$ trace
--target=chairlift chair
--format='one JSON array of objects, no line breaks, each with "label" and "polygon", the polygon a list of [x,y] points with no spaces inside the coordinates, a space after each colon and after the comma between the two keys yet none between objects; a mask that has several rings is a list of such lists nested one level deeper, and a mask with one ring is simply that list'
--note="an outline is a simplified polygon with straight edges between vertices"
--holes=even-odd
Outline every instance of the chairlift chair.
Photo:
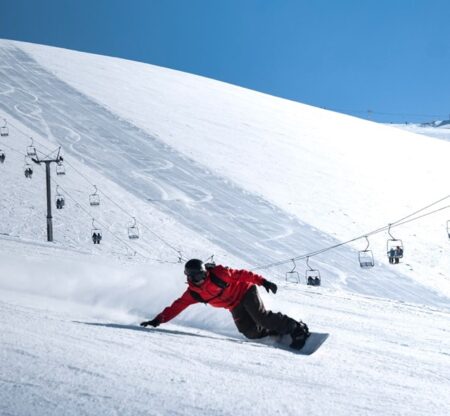
[{"label": "chairlift chair", "polygon": [[3,150],[0,149],[0,163],[2,163],[3,164],[5,160],[6,156]]},{"label": "chairlift chair", "polygon": [[397,239],[390,233],[391,224],[389,224],[389,227],[388,232],[391,238],[387,240],[387,255],[390,263],[399,263],[399,259],[403,258],[404,249],[402,240],[401,239]]},{"label": "chairlift chair", "polygon": [[374,267],[374,259],[373,254],[371,250],[363,250],[359,252],[359,263],[361,268],[365,269]]},{"label": "chairlift chair", "polygon": [[450,220],[448,220],[447,223],[447,231],[448,237],[450,240]]},{"label": "chairlift chair", "polygon": [[286,272],[286,275],[285,280],[288,282],[296,283],[300,283],[300,278],[299,273],[295,270],[296,268],[296,264],[294,259],[292,259],[293,265],[293,269],[290,271]]},{"label": "chairlift chair", "polygon": [[[96,220],[92,219],[92,224],[91,237],[93,241],[94,244],[99,244],[99,243],[102,238],[102,234],[101,229],[97,228],[94,223],[95,221]],[[96,239],[97,237],[97,241],[96,243]]]},{"label": "chairlift chair", "polygon": [[60,162],[58,164],[57,162],[56,169],[56,174],[59,175],[65,175],[65,169],[64,165]]},{"label": "chairlift chair", "polygon": [[96,206],[100,205],[100,200],[99,196],[97,192],[97,188],[96,185],[93,185],[95,189],[95,191],[94,193],[90,195],[89,200],[91,206]]},{"label": "chairlift chair", "polygon": [[56,189],[55,204],[57,209],[61,209],[64,207],[65,203],[65,199],[63,195],[59,193],[59,186],[57,185]]},{"label": "chairlift chair", "polygon": [[27,147],[26,151],[28,156],[33,157],[37,156],[36,149],[33,144],[34,143],[34,139],[31,137],[30,136],[31,141],[31,145]]},{"label": "chairlift chair", "polygon": [[0,135],[1,137],[5,137],[9,136],[9,130],[7,126],[7,121],[8,120],[4,119],[3,120],[4,125],[0,127]]},{"label": "chairlift chair", "polygon": [[129,228],[128,226],[128,235],[129,239],[138,239],[139,237],[139,230],[136,224],[136,220],[134,216],[133,218],[134,222]]},{"label": "chairlift chair", "polygon": [[58,209],[63,209],[65,204],[65,200],[63,196],[59,195],[61,196],[56,196],[55,202],[57,210]]},{"label": "chairlift chair", "polygon": [[31,165],[28,160],[29,160],[26,155],[25,159],[24,170],[24,174],[26,178],[31,179],[33,173],[33,169]]},{"label": "chairlift chair", "polygon": [[369,244],[370,244],[368,239],[366,235],[365,237],[367,241],[367,245],[365,249],[360,251],[358,255],[360,267],[364,269],[370,268],[374,267],[374,259],[373,254],[371,250],[369,250]]},{"label": "chairlift chair", "polygon": [[320,271],[317,269],[313,269],[309,264],[309,257],[307,257],[307,261],[306,261],[308,269],[307,269],[305,273],[305,277],[307,285],[316,286],[320,286],[321,284],[321,280]]}]

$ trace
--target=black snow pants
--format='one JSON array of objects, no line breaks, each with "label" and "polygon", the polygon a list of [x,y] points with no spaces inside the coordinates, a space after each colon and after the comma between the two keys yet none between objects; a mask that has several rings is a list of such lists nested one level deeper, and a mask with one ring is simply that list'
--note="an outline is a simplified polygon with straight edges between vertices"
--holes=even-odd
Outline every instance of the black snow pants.
[{"label": "black snow pants", "polygon": [[250,339],[255,339],[264,337],[268,335],[285,334],[291,333],[297,325],[297,321],[283,314],[266,310],[257,290],[256,286],[252,286],[246,293],[240,303],[231,312],[235,323],[240,333]]}]

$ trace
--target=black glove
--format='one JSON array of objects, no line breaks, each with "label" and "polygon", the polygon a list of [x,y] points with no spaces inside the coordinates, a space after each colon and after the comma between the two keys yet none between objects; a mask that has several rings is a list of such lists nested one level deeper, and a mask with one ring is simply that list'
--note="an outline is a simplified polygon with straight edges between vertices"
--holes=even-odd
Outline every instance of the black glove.
[{"label": "black glove", "polygon": [[275,295],[277,291],[277,285],[274,283],[264,279],[262,284],[265,289],[269,293],[271,290]]},{"label": "black glove", "polygon": [[141,323],[140,326],[145,327],[150,326],[154,327],[158,327],[161,323],[159,319],[155,318],[153,320],[147,321]]}]

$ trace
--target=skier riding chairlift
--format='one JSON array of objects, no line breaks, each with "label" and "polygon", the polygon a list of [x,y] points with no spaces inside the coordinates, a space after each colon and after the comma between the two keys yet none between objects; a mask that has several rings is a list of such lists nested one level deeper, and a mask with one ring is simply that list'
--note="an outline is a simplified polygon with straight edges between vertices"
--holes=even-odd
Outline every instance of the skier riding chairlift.
[{"label": "skier riding chairlift", "polygon": [[59,185],[57,185],[56,188],[56,194],[55,199],[56,207],[57,209],[61,209],[63,208],[65,204],[65,200],[63,196],[59,191]]},{"label": "skier riding chairlift", "polygon": [[390,246],[388,253],[389,263],[394,264],[398,264],[400,259],[403,257],[403,247],[400,240],[395,240],[391,243],[395,245]]},{"label": "skier riding chairlift", "polygon": [[92,224],[91,237],[94,244],[100,244],[100,242],[102,239],[102,235],[101,230],[95,227],[95,220],[93,217],[92,222]]},{"label": "skier riding chairlift", "polygon": [[391,264],[398,264],[400,259],[403,258],[404,250],[402,240],[398,239],[397,239],[390,233],[391,224],[389,224],[389,227],[388,232],[391,238],[387,240],[387,253],[390,265]]},{"label": "skier riding chairlift", "polygon": [[96,229],[92,230],[92,240],[94,244],[100,244],[100,242],[102,239],[102,235],[100,230],[99,229]]},{"label": "skier riding chairlift", "polygon": [[320,286],[321,284],[321,280],[320,271],[316,269],[312,269],[309,264],[309,257],[307,257],[307,261],[306,261],[308,269],[305,273],[305,278],[308,286]]},{"label": "skier riding chairlift", "polygon": [[26,178],[30,179],[32,178],[33,170],[31,167],[32,166],[26,166],[24,170],[24,173]]},{"label": "skier riding chairlift", "polygon": [[59,209],[63,209],[63,208],[65,204],[65,202],[64,197],[60,196],[57,196],[56,201],[56,208]]}]

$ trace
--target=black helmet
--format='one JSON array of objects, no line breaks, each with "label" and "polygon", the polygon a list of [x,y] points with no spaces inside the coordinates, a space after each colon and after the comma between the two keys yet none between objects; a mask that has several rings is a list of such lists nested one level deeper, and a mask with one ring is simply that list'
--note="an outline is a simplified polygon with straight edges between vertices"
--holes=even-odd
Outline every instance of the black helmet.
[{"label": "black helmet", "polygon": [[187,261],[185,265],[185,268],[184,273],[187,277],[188,280],[194,283],[196,283],[206,278],[206,270],[204,265],[202,261],[198,259],[192,259],[188,261]]}]

